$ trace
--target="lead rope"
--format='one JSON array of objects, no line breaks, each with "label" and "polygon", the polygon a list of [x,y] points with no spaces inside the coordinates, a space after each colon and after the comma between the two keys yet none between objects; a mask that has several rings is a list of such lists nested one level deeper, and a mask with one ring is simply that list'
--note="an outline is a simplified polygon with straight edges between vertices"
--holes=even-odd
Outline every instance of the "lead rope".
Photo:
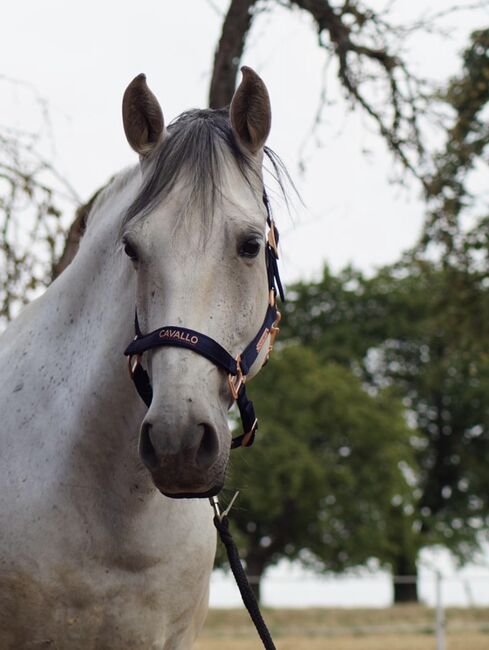
[{"label": "lead rope", "polygon": [[265,622],[261,614],[259,606],[248,580],[239,556],[238,550],[229,529],[229,521],[228,514],[238,494],[238,491],[234,496],[226,510],[221,513],[217,496],[213,497],[209,500],[214,511],[214,524],[225,547],[230,566],[238,587],[244,604],[248,612],[266,650],[276,650],[275,646]]}]

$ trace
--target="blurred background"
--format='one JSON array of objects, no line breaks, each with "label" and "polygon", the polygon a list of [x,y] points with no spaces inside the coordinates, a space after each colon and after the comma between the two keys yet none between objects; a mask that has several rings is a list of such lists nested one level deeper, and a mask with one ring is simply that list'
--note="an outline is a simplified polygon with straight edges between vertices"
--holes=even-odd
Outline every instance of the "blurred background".
[{"label": "blurred background", "polygon": [[[224,501],[241,490],[231,517],[247,569],[264,604],[275,607],[385,607],[394,603],[444,604],[475,608],[489,605],[489,326],[489,183],[489,2],[464,0],[224,0],[67,2],[20,0],[2,6],[2,38],[0,42],[0,322],[2,328],[58,275],[75,254],[93,196],[121,169],[137,162],[122,133],[121,100],[126,85],[143,71],[169,122],[187,108],[228,105],[244,64],[253,67],[269,86],[274,121],[268,145],[281,157],[296,187],[289,185],[287,206],[269,169],[266,178],[281,236],[281,271],[287,290],[282,333],[272,362],[249,388],[262,418],[258,445],[234,458]],[[211,606],[236,607],[240,600],[218,557],[211,592]],[[489,617],[475,625],[488,644]]]}]

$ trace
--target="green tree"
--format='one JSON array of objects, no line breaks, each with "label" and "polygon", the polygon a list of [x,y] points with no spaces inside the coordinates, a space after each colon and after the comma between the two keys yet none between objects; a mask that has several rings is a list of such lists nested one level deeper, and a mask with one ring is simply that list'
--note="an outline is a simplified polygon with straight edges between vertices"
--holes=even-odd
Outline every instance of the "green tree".
[{"label": "green tree", "polygon": [[[489,509],[487,469],[489,454],[489,334],[485,324],[489,315],[489,297],[485,269],[460,268],[407,256],[402,263],[381,270],[371,279],[349,269],[335,277],[326,269],[321,282],[297,285],[291,293],[283,334],[289,339],[309,346],[323,364],[332,360],[356,371],[374,391],[389,388],[401,399],[415,426],[410,440],[416,457],[414,513],[409,512],[399,519],[400,510],[393,510],[388,533],[395,553],[391,558],[392,572],[397,575],[416,574],[416,559],[420,548],[441,543],[463,559],[469,559],[479,543],[481,529],[489,524]],[[416,586],[396,585],[395,596],[398,601],[416,599]]]},{"label": "green tree", "polygon": [[263,414],[259,434],[259,445],[252,453],[233,456],[228,487],[243,490],[232,513],[232,522],[249,574],[261,578],[266,569],[283,558],[299,561],[318,570],[339,572],[365,563],[373,557],[384,563],[394,553],[387,530],[391,508],[412,510],[411,491],[407,478],[413,471],[413,458],[409,442],[410,432],[404,420],[400,404],[383,390],[374,396],[368,394],[350,370],[335,363],[324,364],[311,349],[294,344],[279,351],[267,368],[249,387],[259,414]]}]

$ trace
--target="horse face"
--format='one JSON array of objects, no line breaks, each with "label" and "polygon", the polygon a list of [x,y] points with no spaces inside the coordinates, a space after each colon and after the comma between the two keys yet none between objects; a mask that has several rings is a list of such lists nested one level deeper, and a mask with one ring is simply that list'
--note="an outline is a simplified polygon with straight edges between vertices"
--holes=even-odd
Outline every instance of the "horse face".
[{"label": "horse face", "polygon": [[[161,110],[140,75],[129,87],[124,98],[124,123],[128,140],[141,157],[142,189],[131,218],[126,219],[122,240],[126,254],[132,259],[137,275],[136,300],[139,324],[144,333],[165,326],[183,327],[205,334],[218,342],[234,356],[242,352],[259,330],[268,306],[268,286],[265,255],[266,212],[262,199],[263,188],[261,176],[262,148],[270,127],[268,96],[263,83],[251,70],[245,68],[243,80],[231,104],[230,123],[224,112],[198,111],[184,115],[166,133]],[[233,401],[225,372],[210,361],[189,349],[177,347],[157,347],[144,354],[153,389],[153,400],[140,429],[139,456],[151,473],[155,486],[167,496],[209,496],[218,492],[223,485],[231,441],[227,413]],[[262,366],[262,353],[252,371]]]}]

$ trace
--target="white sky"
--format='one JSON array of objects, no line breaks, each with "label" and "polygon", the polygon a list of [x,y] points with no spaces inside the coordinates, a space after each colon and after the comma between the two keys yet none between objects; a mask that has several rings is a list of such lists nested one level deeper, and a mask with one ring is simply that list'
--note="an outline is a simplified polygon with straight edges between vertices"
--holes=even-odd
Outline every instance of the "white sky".
[{"label": "white sky", "polygon": [[[84,200],[118,170],[137,161],[126,142],[121,123],[121,100],[125,87],[136,74],[146,72],[149,84],[161,102],[167,123],[185,109],[206,106],[213,54],[220,32],[221,18],[215,8],[227,8],[228,0],[183,0],[179,2],[160,0],[87,0],[75,3],[64,0],[17,0],[2,4],[2,37],[0,41],[0,74],[32,84],[50,103],[52,141],[45,141],[45,151]],[[269,144],[285,161],[303,196],[308,209],[299,209],[293,220],[280,210],[275,211],[282,234],[282,272],[286,281],[316,276],[326,261],[336,270],[350,262],[366,271],[397,259],[401,251],[413,244],[419,232],[423,213],[417,185],[411,181],[405,190],[387,183],[392,171],[392,160],[368,119],[358,113],[349,114],[332,78],[329,87],[334,105],[328,108],[319,134],[323,148],[308,147],[308,169],[304,179],[297,174],[298,152],[311,127],[318,101],[324,56],[317,46],[317,36],[309,20],[299,13],[279,8],[258,18],[243,60],[264,78],[272,99],[273,126]],[[445,22],[454,28],[451,40],[420,36],[412,41],[409,57],[417,70],[440,81],[459,70],[458,56],[471,30],[488,23],[488,10],[456,15]],[[20,87],[1,82],[0,124],[34,131],[41,126],[40,112],[32,94]],[[413,18],[427,11],[448,9],[456,0],[397,0],[395,16],[401,21],[406,17]],[[379,7],[385,3],[371,0],[367,4]],[[471,4],[471,0],[458,0],[458,4]]]}]

